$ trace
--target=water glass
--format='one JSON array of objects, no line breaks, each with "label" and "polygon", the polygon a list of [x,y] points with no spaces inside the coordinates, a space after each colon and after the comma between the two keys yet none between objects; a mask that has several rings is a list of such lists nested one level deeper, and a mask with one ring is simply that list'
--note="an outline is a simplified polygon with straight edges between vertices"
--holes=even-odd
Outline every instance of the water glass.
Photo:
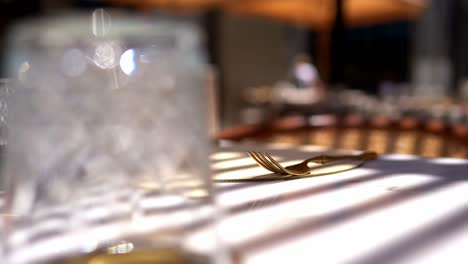
[{"label": "water glass", "polygon": [[[7,236],[5,250],[9,263],[224,263],[227,256],[216,235],[216,220],[218,216],[214,201],[208,161],[209,149],[203,99],[205,66],[200,31],[194,22],[166,18],[138,17],[99,9],[90,14],[69,14],[30,20],[17,24],[10,33],[6,64],[15,92],[9,99],[9,136],[2,177],[7,186],[6,207],[15,217],[6,223]],[[200,242],[191,240],[189,234],[202,226],[213,231]]]},{"label": "water glass", "polygon": [[[2,148],[7,142],[7,126],[6,122],[7,112],[7,99],[11,93],[12,92],[12,88],[10,84],[10,80],[6,78],[1,78],[0,81],[0,148]],[[1,191],[1,186],[0,189]]]}]

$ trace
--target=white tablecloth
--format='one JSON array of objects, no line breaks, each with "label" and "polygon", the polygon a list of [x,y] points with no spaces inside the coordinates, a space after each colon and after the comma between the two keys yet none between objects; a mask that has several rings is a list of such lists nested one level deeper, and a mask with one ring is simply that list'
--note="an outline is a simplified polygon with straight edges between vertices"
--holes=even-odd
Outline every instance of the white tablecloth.
[{"label": "white tablecloth", "polygon": [[[465,263],[468,259],[468,183],[468,161],[456,159],[426,159],[405,155],[386,155],[359,168],[349,171],[330,175],[287,181],[255,183],[217,184],[219,202],[226,209],[228,216],[222,225],[222,236],[234,252],[243,256],[244,263]],[[253,146],[238,146],[221,150],[215,157],[213,167],[216,173],[262,174],[268,171],[258,167],[243,152]],[[287,160],[311,157],[310,150],[317,151],[317,147],[307,146],[299,149],[279,149],[271,152]]]},{"label": "white tablecloth", "polygon": [[[455,159],[426,159],[404,155],[386,155],[377,160],[367,162],[364,166],[348,171],[330,175],[285,181],[216,183],[217,199],[225,215],[220,225],[220,234],[223,241],[236,257],[240,257],[243,263],[432,263],[465,263],[468,259],[468,176],[468,161]],[[266,150],[254,145],[242,146],[222,147],[211,156],[214,174],[250,175],[254,176],[270,173],[258,166],[245,154],[245,150]],[[309,157],[321,149],[311,146],[292,149],[272,147],[266,149],[285,162]],[[193,243],[202,242],[207,234],[203,224],[190,226],[192,233],[190,239]],[[54,232],[45,233],[54,237]]]}]

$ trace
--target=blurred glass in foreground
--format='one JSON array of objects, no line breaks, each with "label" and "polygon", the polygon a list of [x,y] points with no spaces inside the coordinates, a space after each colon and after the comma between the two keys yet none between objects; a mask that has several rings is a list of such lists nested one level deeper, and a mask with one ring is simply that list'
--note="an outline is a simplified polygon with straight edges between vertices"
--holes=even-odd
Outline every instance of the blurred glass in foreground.
[{"label": "blurred glass in foreground", "polygon": [[7,99],[10,95],[12,91],[10,80],[5,78],[1,78],[3,79],[0,79],[0,146],[2,146],[6,145],[7,141],[7,126],[6,122],[7,116]]},{"label": "blurred glass in foreground", "polygon": [[[216,213],[208,164],[209,150],[203,104],[204,65],[198,28],[189,22],[131,17],[98,9],[91,16],[73,14],[26,21],[16,26],[10,35],[8,67],[10,76],[15,77],[14,85],[15,92],[9,101],[9,136],[3,180],[7,184],[6,211],[16,216],[6,223],[6,245],[7,263],[224,263],[226,255],[216,236]],[[199,226],[210,227],[211,233],[200,243],[193,243],[189,233]]]}]

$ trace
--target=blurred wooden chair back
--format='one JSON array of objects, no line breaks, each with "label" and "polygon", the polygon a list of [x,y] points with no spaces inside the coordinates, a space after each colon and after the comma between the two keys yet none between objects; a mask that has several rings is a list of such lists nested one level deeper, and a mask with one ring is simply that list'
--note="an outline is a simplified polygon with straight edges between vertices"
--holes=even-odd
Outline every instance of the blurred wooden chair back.
[{"label": "blurred wooden chair back", "polygon": [[251,141],[263,143],[285,143],[293,145],[316,145],[331,149],[358,150],[372,150],[381,154],[390,153],[410,154],[426,157],[445,157],[468,158],[468,127],[464,124],[451,124],[438,120],[419,120],[412,118],[405,118],[394,120],[381,116],[368,118],[358,115],[337,116],[333,115],[318,115],[309,117],[297,116],[282,118],[264,124],[240,126],[222,130],[216,135],[217,139],[240,141]]}]

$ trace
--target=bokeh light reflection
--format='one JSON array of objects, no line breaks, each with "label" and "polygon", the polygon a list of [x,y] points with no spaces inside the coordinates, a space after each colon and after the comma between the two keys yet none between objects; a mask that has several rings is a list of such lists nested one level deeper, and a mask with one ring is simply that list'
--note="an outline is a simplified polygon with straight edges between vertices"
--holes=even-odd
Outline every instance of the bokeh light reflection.
[{"label": "bokeh light reflection", "polygon": [[116,44],[112,43],[106,43],[108,42],[100,44],[96,48],[92,60],[99,68],[104,69],[109,69],[113,68],[118,65],[117,64],[117,57],[120,53],[120,49]]},{"label": "bokeh light reflection", "polygon": [[134,49],[131,49],[127,50],[121,55],[120,60],[120,66],[123,72],[129,76],[133,74],[136,68],[135,57],[135,51]]},{"label": "bokeh light reflection", "polygon": [[18,69],[18,78],[20,81],[24,81],[26,77],[26,73],[29,71],[30,67],[30,63],[28,61],[24,61],[26,62],[21,63]]}]

